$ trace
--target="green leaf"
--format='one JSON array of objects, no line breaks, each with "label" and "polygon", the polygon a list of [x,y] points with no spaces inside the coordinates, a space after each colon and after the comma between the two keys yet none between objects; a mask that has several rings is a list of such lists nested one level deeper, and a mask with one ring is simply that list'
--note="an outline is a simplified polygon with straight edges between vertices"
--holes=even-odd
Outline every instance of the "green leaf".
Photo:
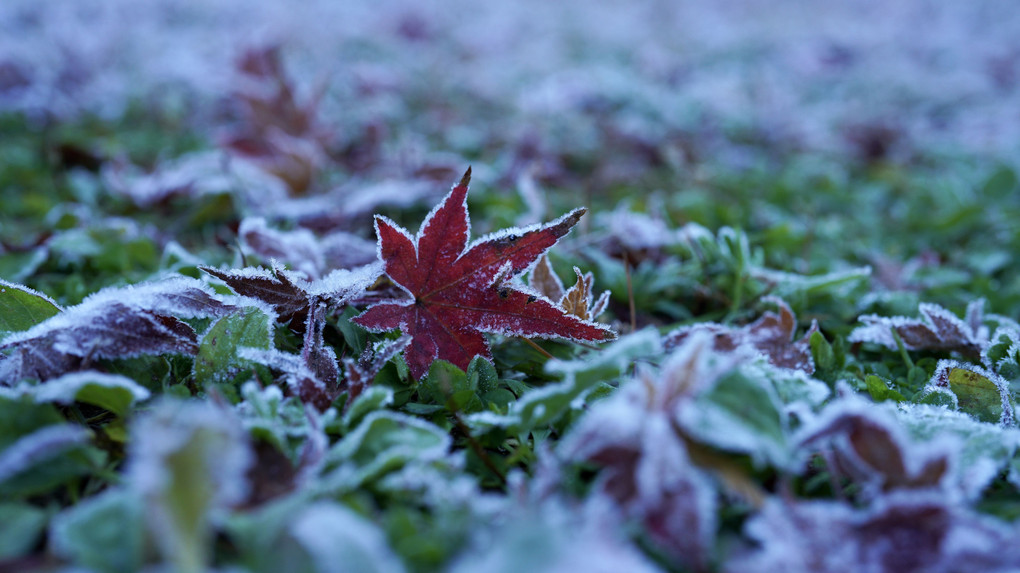
[{"label": "green leaf", "polygon": [[273,319],[261,309],[254,307],[246,307],[236,312],[217,320],[204,335],[194,362],[194,371],[195,381],[200,384],[227,381],[231,380],[244,371],[253,367],[254,362],[238,357],[238,349],[244,347],[267,349],[271,348]]},{"label": "green leaf", "polygon": [[513,435],[522,435],[534,429],[553,423],[570,410],[575,400],[600,383],[617,379],[629,369],[636,360],[662,354],[660,335],[653,327],[623,337],[597,351],[589,352],[581,358],[571,361],[553,360],[546,363],[546,371],[563,377],[563,381],[527,391],[522,397],[512,404],[507,415],[499,415],[492,412],[481,412],[468,417],[467,422],[474,430],[485,431],[498,427]]},{"label": "green leaf", "polygon": [[450,436],[440,428],[420,419],[390,411],[379,411],[368,414],[353,431],[332,447],[326,455],[325,462],[327,468],[336,468],[323,479],[334,488],[345,489],[355,489],[367,482],[399,469],[413,461],[431,461],[445,456],[450,444]]},{"label": "green leaf", "polygon": [[379,410],[393,403],[393,390],[387,387],[375,386],[370,386],[359,395],[346,411],[342,419],[343,427],[349,430],[355,427],[365,416],[374,411]]},{"label": "green leaf", "polygon": [[865,382],[868,392],[874,401],[879,402],[888,400],[898,402],[904,401],[905,397],[897,391],[889,388],[887,382],[878,376],[872,375],[865,376]]},{"label": "green leaf", "polygon": [[483,393],[489,392],[499,388],[499,377],[494,365],[484,358],[480,356],[476,356],[469,364],[467,371],[468,385],[470,387],[476,388],[478,392]]},{"label": "green leaf", "polygon": [[140,499],[135,493],[125,489],[110,489],[66,510],[54,517],[50,530],[51,546],[54,553],[74,565],[106,573],[126,573],[140,570],[143,562],[144,538],[144,507]]},{"label": "green leaf", "polygon": [[949,372],[950,389],[957,395],[960,409],[975,416],[979,420],[992,423],[998,423],[1002,417],[1003,411],[1001,390],[985,376],[973,371],[961,368],[954,368]]},{"label": "green leaf", "polygon": [[998,375],[979,367],[950,360],[941,360],[926,389],[933,387],[947,388],[956,396],[959,409],[981,421],[989,423],[1000,423],[1005,426],[1013,425],[1014,415],[1007,382]]},{"label": "green leaf", "polygon": [[835,366],[835,359],[832,347],[821,333],[822,332],[814,331],[809,338],[809,345],[817,371],[827,371],[832,370]]},{"label": "green leaf", "polygon": [[422,398],[431,403],[444,406],[463,412],[476,412],[483,409],[483,405],[478,395],[478,387],[479,375],[470,376],[451,363],[444,360],[435,360],[430,366],[428,373],[422,380],[419,386],[419,393]]},{"label": "green leaf", "polygon": [[898,416],[906,428],[914,438],[922,440],[943,440],[945,436],[951,436],[960,442],[956,462],[952,464],[954,479],[970,499],[976,499],[986,488],[1009,464],[1020,447],[1020,431],[1012,428],[1005,428],[998,424],[991,424],[978,421],[972,416],[945,408],[926,405],[900,404]]},{"label": "green leaf", "polygon": [[149,391],[134,381],[124,376],[90,371],[66,374],[39,385],[25,388],[37,402],[49,402],[63,404],[78,402],[95,405],[121,416],[125,416],[134,402],[147,399],[150,395]]},{"label": "green leaf", "polygon": [[771,387],[739,370],[734,370],[721,376],[712,387],[702,392],[692,401],[683,403],[678,418],[682,427],[693,437],[703,443],[725,450],[749,454],[756,463],[767,461],[779,467],[785,467],[789,460],[789,452],[785,419],[778,399]]},{"label": "green leaf", "polygon": [[30,552],[37,543],[47,523],[47,512],[31,505],[22,503],[5,502],[0,504],[0,562],[17,558]]},{"label": "green leaf", "polygon": [[50,298],[25,286],[12,283],[0,279],[0,336],[9,332],[24,331],[59,313],[62,309]]}]

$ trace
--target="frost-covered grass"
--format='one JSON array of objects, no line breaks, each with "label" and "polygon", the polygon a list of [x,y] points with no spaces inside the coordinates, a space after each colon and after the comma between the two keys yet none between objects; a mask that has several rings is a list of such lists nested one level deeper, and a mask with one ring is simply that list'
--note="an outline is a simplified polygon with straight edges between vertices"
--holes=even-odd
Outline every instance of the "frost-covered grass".
[{"label": "frost-covered grass", "polygon": [[[444,3],[429,11],[412,2],[307,2],[301,11],[277,2],[10,2],[0,10],[0,569],[328,571],[1014,571],[1020,569],[1020,438],[1015,411],[1020,382],[1020,185],[1017,177],[1018,13],[1003,2],[588,2]],[[471,193],[449,190],[471,166]]]}]

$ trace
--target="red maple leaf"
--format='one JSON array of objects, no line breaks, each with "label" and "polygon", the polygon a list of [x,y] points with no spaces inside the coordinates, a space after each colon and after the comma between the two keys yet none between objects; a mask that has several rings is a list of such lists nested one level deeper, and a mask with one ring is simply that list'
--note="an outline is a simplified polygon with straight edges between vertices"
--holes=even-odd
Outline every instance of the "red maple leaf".
[{"label": "red maple leaf", "polygon": [[542,338],[556,337],[584,341],[612,340],[617,335],[608,327],[569,315],[537,292],[526,292],[523,286],[509,281],[525,271],[576,224],[586,210],[580,207],[550,223],[519,229],[509,229],[482,237],[469,245],[470,226],[466,200],[471,171],[469,167],[461,182],[429,213],[415,237],[386,217],[376,215],[375,226],[386,275],[410,295],[411,299],[376,304],[354,319],[355,323],[375,332],[399,329],[413,338],[404,354],[411,373],[421,379],[434,359],[444,359],[465,370],[473,356],[480,355],[492,360],[483,332]]}]

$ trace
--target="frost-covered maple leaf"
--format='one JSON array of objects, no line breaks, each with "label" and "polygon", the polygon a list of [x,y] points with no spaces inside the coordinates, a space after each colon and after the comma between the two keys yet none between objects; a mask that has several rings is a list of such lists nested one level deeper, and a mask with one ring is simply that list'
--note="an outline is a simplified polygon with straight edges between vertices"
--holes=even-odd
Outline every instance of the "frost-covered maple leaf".
[{"label": "frost-covered maple leaf", "polygon": [[404,355],[413,375],[421,379],[434,359],[445,359],[465,370],[473,356],[480,355],[492,360],[483,332],[530,337],[555,337],[587,341],[612,340],[616,335],[609,327],[571,316],[544,297],[509,281],[525,271],[576,224],[586,210],[580,207],[548,224],[504,230],[481,238],[469,244],[470,225],[466,202],[470,168],[461,181],[427,217],[415,237],[386,217],[376,216],[375,225],[379,243],[379,256],[384,261],[386,275],[409,294],[410,300],[376,303],[353,321],[376,333],[400,328],[414,339]]}]

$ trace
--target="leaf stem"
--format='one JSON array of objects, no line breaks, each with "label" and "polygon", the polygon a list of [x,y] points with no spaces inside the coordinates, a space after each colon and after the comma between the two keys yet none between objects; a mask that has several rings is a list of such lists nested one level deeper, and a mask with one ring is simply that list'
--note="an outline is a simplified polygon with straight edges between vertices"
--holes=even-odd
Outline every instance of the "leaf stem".
[{"label": "leaf stem", "polygon": [[484,465],[488,469],[497,477],[501,485],[505,487],[507,484],[506,477],[473,435],[470,429],[463,420],[451,399],[448,404],[448,408],[450,408],[456,427],[465,437],[470,447]]},{"label": "leaf stem", "polygon": [[632,283],[629,257],[627,253],[624,253],[624,263],[629,309],[631,333],[636,331],[636,307]]},{"label": "leaf stem", "polygon": [[530,338],[521,337],[521,339],[528,344],[545,357],[550,360],[555,358],[554,356],[534,342]]},{"label": "leaf stem", "polygon": [[893,338],[896,343],[899,352],[905,364],[909,370],[913,368],[914,364],[907,351],[901,337],[900,336],[894,327],[890,327],[890,331]]}]

